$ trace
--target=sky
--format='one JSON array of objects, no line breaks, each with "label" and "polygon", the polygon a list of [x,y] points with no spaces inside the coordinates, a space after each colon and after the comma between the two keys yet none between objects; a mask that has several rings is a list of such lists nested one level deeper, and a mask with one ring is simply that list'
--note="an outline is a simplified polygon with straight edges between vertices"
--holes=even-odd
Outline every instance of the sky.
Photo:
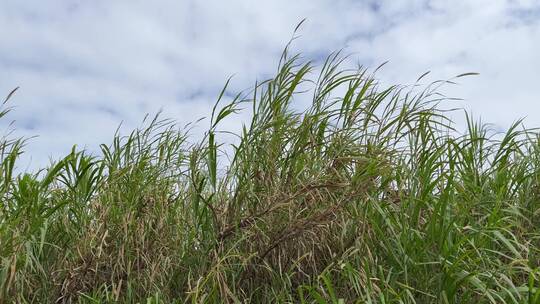
[{"label": "sky", "polygon": [[459,79],[458,84],[444,89],[447,96],[465,99],[455,104],[502,131],[517,119],[524,117],[527,127],[540,127],[540,1],[509,0],[397,1],[340,0],[206,1],[142,1],[0,0],[0,96],[5,96],[16,87],[21,87],[7,104],[14,110],[0,120],[0,133],[30,138],[19,166],[28,169],[40,168],[68,153],[73,145],[96,152],[101,143],[109,143],[121,122],[124,133],[140,126],[145,114],[154,114],[161,110],[163,118],[171,118],[182,124],[207,116],[228,77],[233,76],[229,93],[251,88],[256,81],[268,78],[275,70],[281,53],[297,24],[306,18],[291,49],[318,63],[332,51],[343,49],[355,62],[371,69],[386,61],[390,61],[376,74],[382,84],[411,84],[426,71],[432,71],[424,81],[447,79],[465,72],[479,72],[478,76]]}]

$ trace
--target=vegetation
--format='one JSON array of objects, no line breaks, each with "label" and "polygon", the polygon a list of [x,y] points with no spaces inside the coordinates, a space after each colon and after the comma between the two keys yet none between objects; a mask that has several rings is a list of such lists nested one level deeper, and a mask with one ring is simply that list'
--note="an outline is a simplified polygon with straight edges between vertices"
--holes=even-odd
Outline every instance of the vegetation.
[{"label": "vegetation", "polygon": [[[438,93],[447,80],[426,85],[380,87],[373,74],[362,68],[351,70],[342,68],[343,56],[333,52],[317,70],[298,56],[289,56],[285,50],[275,76],[225,104],[225,85],[211,114],[210,126],[202,139],[189,137],[189,129],[177,127],[173,121],[155,117],[127,136],[115,135],[111,145],[102,145],[100,157],[74,149],[67,157],[36,173],[15,174],[17,158],[22,152],[24,140],[5,136],[0,143],[0,303],[241,303],[540,303],[540,147],[539,134],[516,123],[504,134],[497,134],[467,114],[467,132],[459,133],[439,104],[447,98]],[[231,148],[224,144],[222,121],[237,116],[240,109],[253,112]],[[308,109],[298,110],[290,104],[301,94],[313,97]]]}]

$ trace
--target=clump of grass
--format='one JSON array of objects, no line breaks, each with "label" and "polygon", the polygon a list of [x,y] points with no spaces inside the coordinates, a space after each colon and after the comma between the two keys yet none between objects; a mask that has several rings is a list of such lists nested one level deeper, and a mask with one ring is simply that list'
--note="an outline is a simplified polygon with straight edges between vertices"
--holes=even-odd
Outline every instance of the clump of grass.
[{"label": "clump of grass", "polygon": [[[341,68],[344,58],[339,52],[331,54],[317,72],[314,65],[284,51],[275,76],[224,104],[225,86],[212,112],[208,131],[202,139],[191,138],[188,130],[178,128],[173,121],[148,117],[143,127],[126,136],[116,134],[111,145],[101,145],[102,154],[95,157],[75,148],[67,157],[36,173],[13,174],[17,158],[22,152],[24,141],[4,137],[0,143],[0,302],[38,303],[215,303],[222,302],[289,303],[540,303],[539,269],[540,145],[537,131],[522,128],[519,120],[503,135],[497,135],[467,114],[468,131],[461,135],[438,104],[446,99],[437,92],[446,82],[434,82],[420,90],[402,86],[380,87],[374,75],[364,68],[352,70]],[[238,134],[238,142],[227,151],[222,140],[221,122],[243,110],[251,110],[251,117]],[[305,110],[296,110],[292,103],[298,94],[312,94],[311,104]]]}]

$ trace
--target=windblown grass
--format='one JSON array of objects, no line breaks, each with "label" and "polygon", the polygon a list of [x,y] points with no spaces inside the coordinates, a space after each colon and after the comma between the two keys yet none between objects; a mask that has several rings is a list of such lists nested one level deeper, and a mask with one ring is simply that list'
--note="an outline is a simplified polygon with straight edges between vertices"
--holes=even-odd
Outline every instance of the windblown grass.
[{"label": "windblown grass", "polygon": [[[172,121],[153,118],[127,136],[116,135],[111,145],[101,145],[102,155],[92,156],[75,149],[68,156],[38,173],[13,174],[25,141],[4,137],[0,143],[0,303],[36,303],[220,303],[540,303],[539,239],[540,233],[540,146],[538,133],[522,128],[519,120],[500,137],[467,115],[468,131],[460,135],[438,104],[446,99],[437,92],[446,82],[435,82],[420,89],[400,86],[382,88],[367,69],[346,70],[341,67],[343,56],[332,53],[316,73],[312,64],[284,52],[274,78],[256,85],[251,92],[239,94],[231,103],[218,102],[211,115],[211,125],[203,139],[194,139]],[[234,117],[241,107],[252,111],[251,119],[238,134],[238,141],[226,158],[220,126],[224,119]],[[310,106],[300,112],[290,105],[300,92],[313,96]]]}]

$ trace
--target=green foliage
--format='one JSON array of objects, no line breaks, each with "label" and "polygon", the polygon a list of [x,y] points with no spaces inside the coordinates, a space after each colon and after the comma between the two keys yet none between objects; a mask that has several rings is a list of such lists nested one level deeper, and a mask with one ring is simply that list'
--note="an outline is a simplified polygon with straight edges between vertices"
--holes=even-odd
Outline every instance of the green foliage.
[{"label": "green foliage", "polygon": [[[497,134],[467,114],[467,131],[461,135],[439,105],[446,99],[437,92],[449,80],[425,85],[381,87],[367,69],[343,70],[344,57],[338,52],[331,54],[318,70],[299,56],[290,56],[286,48],[274,78],[256,84],[251,92],[238,94],[226,103],[226,84],[212,110],[209,127],[204,137],[193,141],[188,130],[178,128],[173,121],[147,116],[143,127],[124,137],[116,133],[111,145],[101,145],[101,155],[93,156],[74,148],[69,155],[40,172],[16,174],[16,162],[24,146],[24,140],[2,137],[0,144],[0,303],[224,303],[540,303],[540,136],[535,130],[523,129],[519,120],[504,134]],[[225,143],[222,121],[236,118],[241,109],[253,111],[231,148]],[[299,111],[294,103],[299,97],[312,99],[308,108]],[[10,110],[0,110],[0,119]]]}]

